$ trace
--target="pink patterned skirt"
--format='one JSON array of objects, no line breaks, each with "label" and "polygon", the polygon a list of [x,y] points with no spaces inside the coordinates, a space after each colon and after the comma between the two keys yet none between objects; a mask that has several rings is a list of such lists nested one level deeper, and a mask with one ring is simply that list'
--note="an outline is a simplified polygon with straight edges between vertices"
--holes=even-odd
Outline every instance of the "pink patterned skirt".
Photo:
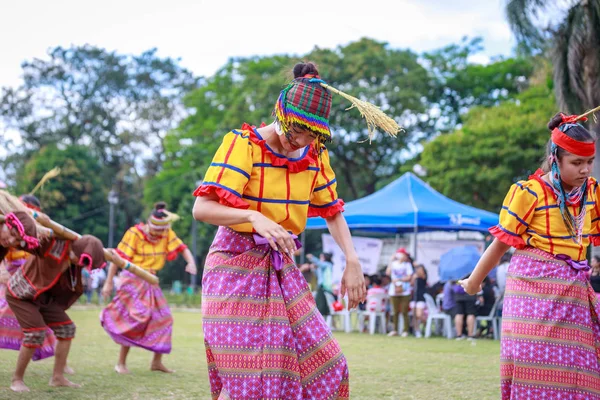
[{"label": "pink patterned skirt", "polygon": [[590,284],[585,271],[587,265],[557,258],[546,252],[532,248],[516,251],[512,258],[507,277],[502,320],[501,363],[501,385],[502,399],[600,399],[600,323],[598,317],[600,310],[600,303]]},{"label": "pink patterned skirt", "polygon": [[239,233],[224,227],[220,227],[213,242],[205,265],[202,290],[203,327],[211,390],[213,399],[349,399],[348,366],[339,346],[318,310],[308,286],[300,271],[289,257],[272,251],[268,245],[256,244],[253,235]]},{"label": "pink patterned skirt", "polygon": [[162,291],[158,285],[152,285],[138,277],[126,271],[122,271],[120,275],[120,286],[112,302],[105,307],[101,313],[100,320],[103,327],[112,339],[118,344],[129,347],[133,346],[138,347],[157,353],[171,353],[171,340],[173,321],[172,315]]}]

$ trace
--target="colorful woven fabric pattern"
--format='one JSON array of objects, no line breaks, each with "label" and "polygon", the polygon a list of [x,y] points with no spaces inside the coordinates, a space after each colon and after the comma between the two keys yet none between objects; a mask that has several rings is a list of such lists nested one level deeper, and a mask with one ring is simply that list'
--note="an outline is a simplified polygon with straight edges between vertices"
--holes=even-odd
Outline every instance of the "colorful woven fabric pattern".
[{"label": "colorful woven fabric pattern", "polygon": [[282,269],[277,271],[272,264],[271,251],[269,245],[256,245],[252,235],[238,233],[228,228],[220,226],[207,258],[203,277],[202,298],[203,327],[211,390],[213,399],[349,399],[349,374],[346,360],[317,308],[309,288],[300,271],[290,258],[285,254]]},{"label": "colorful woven fabric pattern", "polygon": [[563,261],[557,260],[550,254],[541,250],[528,247],[517,251],[512,258],[507,277],[502,319],[501,366],[501,392],[503,400],[513,399],[600,399],[600,323],[598,316],[600,305],[585,271],[573,268]]},{"label": "colorful woven fabric pattern", "polygon": [[136,265],[144,269],[152,271],[157,271],[163,268],[166,260],[174,260],[180,252],[183,252],[187,247],[177,236],[174,231],[170,229],[159,239],[155,241],[150,239],[145,233],[143,224],[138,224],[127,231],[118,246],[116,250],[119,254],[126,259],[131,261]]},{"label": "colorful woven fabric pattern", "polygon": [[[327,218],[343,210],[343,201],[337,197],[335,175],[330,165],[328,152],[324,147],[319,158],[312,145],[306,149],[302,157],[295,159],[289,159],[272,151],[257,131],[249,125],[244,125],[240,131],[234,130],[225,136],[222,143],[205,175],[203,184],[194,193],[195,197],[215,193],[223,204],[237,208],[257,210],[289,231],[297,235],[304,231],[308,217],[320,216]],[[230,226],[238,232],[252,232],[251,223]]]},{"label": "colorful woven fabric pattern", "polygon": [[[595,246],[600,244],[600,210],[598,202],[598,184],[595,179],[589,177],[587,198],[586,205],[587,209],[583,227],[583,234],[581,243],[577,243],[574,236],[567,229],[559,208],[556,196],[549,183],[541,179],[539,173],[526,181],[520,181],[511,187],[504,201],[500,214],[500,220],[498,225],[489,230],[492,234],[505,243],[517,248],[523,248],[527,246],[535,247],[552,254],[565,254],[575,260],[583,260],[586,256],[586,250],[591,241]],[[568,206],[572,214],[577,216],[578,206]]]},{"label": "colorful woven fabric pattern", "polygon": [[126,271],[120,273],[121,282],[116,294],[111,303],[101,312],[100,321],[105,330],[118,345],[140,347],[158,353],[170,353],[173,319],[165,298],[160,288],[156,285],[152,285]]},{"label": "colorful woven fabric pattern", "polygon": [[329,124],[329,117],[331,106],[331,93],[317,82],[311,82],[310,79],[302,78],[294,80],[281,92],[274,109],[273,113],[285,133],[292,124],[306,129],[330,139],[331,135]]}]

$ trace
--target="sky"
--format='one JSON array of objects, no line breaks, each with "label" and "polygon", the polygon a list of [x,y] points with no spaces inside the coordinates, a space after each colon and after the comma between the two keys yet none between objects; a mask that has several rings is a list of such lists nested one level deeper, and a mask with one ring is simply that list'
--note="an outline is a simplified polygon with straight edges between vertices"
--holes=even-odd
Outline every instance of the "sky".
[{"label": "sky", "polygon": [[50,47],[90,44],[124,53],[139,53],[150,48],[157,47],[159,55],[180,58],[181,64],[199,76],[210,76],[232,56],[270,55],[283,53],[301,56],[316,47],[333,48],[366,37],[388,42],[393,48],[409,48],[418,52],[435,49],[459,41],[464,36],[480,36],[484,38],[485,52],[474,57],[473,62],[487,62],[490,56],[510,54],[515,44],[503,11],[504,0],[335,0],[305,3],[278,0],[231,1],[179,0],[128,0],[95,2],[68,0],[22,0],[3,3],[1,7],[0,38],[0,87],[19,85],[21,73],[20,64],[25,60],[44,57]]}]

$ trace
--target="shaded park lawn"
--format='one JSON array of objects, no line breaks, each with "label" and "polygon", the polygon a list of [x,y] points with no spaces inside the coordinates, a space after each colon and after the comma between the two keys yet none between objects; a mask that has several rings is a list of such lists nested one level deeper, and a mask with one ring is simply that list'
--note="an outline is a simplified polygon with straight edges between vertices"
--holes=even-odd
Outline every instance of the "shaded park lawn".
[{"label": "shaded park lawn", "polygon": [[[25,380],[32,390],[30,394],[14,395],[8,388],[18,352],[14,351],[0,351],[0,399],[7,399],[145,399],[210,399],[201,325],[201,316],[199,312],[174,311],[175,324],[173,338],[173,352],[164,358],[166,365],[177,370],[173,375],[153,373],[148,369],[151,356],[149,352],[133,348],[129,357],[129,367],[132,372],[129,376],[119,376],[113,370],[118,354],[118,346],[105,334],[98,321],[100,308],[91,310],[72,310],[70,314],[78,328],[68,363],[77,371],[72,381],[85,385],[81,389],[49,388],[47,384],[51,373],[53,359],[31,363]],[[495,399],[499,397],[499,341],[477,340],[475,347],[465,341],[460,342],[440,338],[424,339],[389,337],[379,335],[335,333],[350,364],[351,399]]]}]

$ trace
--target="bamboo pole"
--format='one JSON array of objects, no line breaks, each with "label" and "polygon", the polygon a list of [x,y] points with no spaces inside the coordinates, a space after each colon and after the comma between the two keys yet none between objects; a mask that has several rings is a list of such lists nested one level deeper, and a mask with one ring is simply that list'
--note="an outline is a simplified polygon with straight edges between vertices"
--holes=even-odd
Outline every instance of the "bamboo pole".
[{"label": "bamboo pole", "polygon": [[[132,263],[122,258],[108,250],[104,248],[104,254],[106,259],[115,264],[118,268],[126,270],[151,284],[158,284],[159,280],[156,276],[152,274]],[[52,230],[57,235],[69,240],[75,240],[80,239],[81,235],[48,218],[48,222],[44,219],[38,219],[39,214],[33,210],[29,210],[36,221],[42,225]],[[0,223],[4,223],[4,215],[0,215]]]}]

